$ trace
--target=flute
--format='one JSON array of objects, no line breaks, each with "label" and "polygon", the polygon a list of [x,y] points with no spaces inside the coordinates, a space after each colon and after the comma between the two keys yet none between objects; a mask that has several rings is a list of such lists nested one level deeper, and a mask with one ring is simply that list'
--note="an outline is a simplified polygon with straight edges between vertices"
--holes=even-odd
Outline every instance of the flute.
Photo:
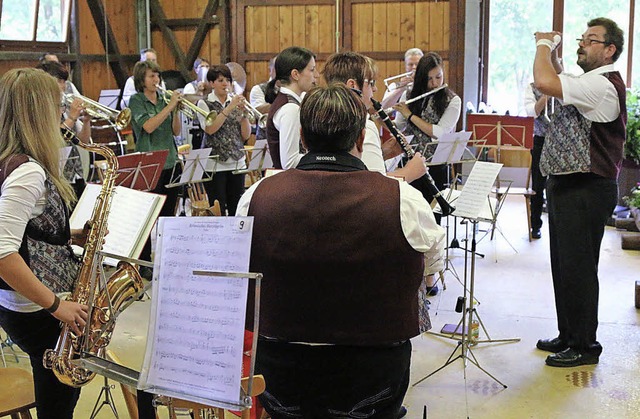
[{"label": "flute", "polygon": [[[404,102],[400,102],[400,103],[404,103],[406,105],[422,99],[435,93],[449,86],[445,82],[443,85],[430,91],[424,93],[414,98],[412,98]],[[383,111],[387,114],[395,110],[393,108],[389,108],[385,110]]]},{"label": "flute", "polygon": [[[382,121],[387,127],[409,159],[414,158],[415,152],[406,139],[397,129],[395,125],[390,119],[387,113],[382,108],[380,103],[372,98],[371,100],[374,108]],[[439,205],[443,216],[448,216],[456,209],[452,205],[448,203],[442,194],[438,189],[428,171],[423,176],[416,180],[420,184],[420,189],[424,188],[435,198]]]}]

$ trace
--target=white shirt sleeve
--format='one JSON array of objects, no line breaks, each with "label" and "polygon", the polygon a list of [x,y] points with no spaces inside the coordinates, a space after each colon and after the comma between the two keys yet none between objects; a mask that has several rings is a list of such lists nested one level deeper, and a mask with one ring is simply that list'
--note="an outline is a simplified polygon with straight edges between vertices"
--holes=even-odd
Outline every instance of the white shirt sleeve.
[{"label": "white shirt sleeve", "polygon": [[251,201],[253,194],[258,186],[262,181],[261,179],[244,192],[239,201],[237,207],[235,216],[248,216],[248,211]]},{"label": "white shirt sleeve", "polygon": [[445,230],[437,224],[431,208],[420,192],[404,181],[399,181],[400,187],[400,213],[402,230],[410,245],[417,251],[425,254],[425,274],[434,274],[444,269]]},{"label": "white shirt sleeve", "polygon": [[0,219],[0,259],[19,251],[26,226],[29,220],[41,214],[46,203],[45,173],[43,168],[35,162],[26,162],[14,170],[5,180],[1,187],[0,202],[0,211],[3,215]]},{"label": "white shirt sleeve", "polygon": [[530,83],[525,90],[524,103],[525,110],[527,116],[534,117],[538,117],[540,113],[536,113],[535,109],[535,105],[537,101],[534,95],[533,89]]},{"label": "white shirt sleeve", "polygon": [[190,82],[185,85],[183,89],[183,94],[196,94],[196,92],[194,84]]},{"label": "white shirt sleeve", "polygon": [[129,100],[132,95],[136,93],[133,77],[134,76],[130,76],[127,80],[123,89],[122,101],[121,102],[121,108],[123,109],[128,106]]},{"label": "white shirt sleeve", "polygon": [[566,74],[559,74],[562,87],[563,97],[563,101],[565,105],[574,105],[584,117],[594,122],[610,122],[616,119],[620,112],[619,99],[615,88],[611,82],[604,76],[597,71],[602,69],[597,69],[577,77]]},{"label": "white shirt sleeve", "polygon": [[381,147],[381,143],[380,138],[376,124],[371,120],[367,118],[365,129],[365,135],[361,159],[367,167],[369,171],[374,171],[382,174],[386,174],[386,169],[384,163]]},{"label": "white shirt sleeve", "polygon": [[250,104],[254,107],[258,107],[266,104],[265,94],[264,93],[260,87],[260,85],[256,85],[254,86],[253,86],[250,92]]},{"label": "white shirt sleeve", "polygon": [[451,100],[445,111],[439,121],[438,124],[434,124],[432,128],[433,132],[433,138],[440,138],[444,134],[453,132],[459,119],[461,111],[461,100],[459,96],[454,96]]},{"label": "white shirt sleeve", "polygon": [[280,135],[279,144],[280,158],[283,169],[295,168],[303,155],[299,153],[300,134],[301,126],[299,117],[300,113],[300,106],[293,103],[287,103],[276,112],[273,119],[274,125],[279,131]]}]

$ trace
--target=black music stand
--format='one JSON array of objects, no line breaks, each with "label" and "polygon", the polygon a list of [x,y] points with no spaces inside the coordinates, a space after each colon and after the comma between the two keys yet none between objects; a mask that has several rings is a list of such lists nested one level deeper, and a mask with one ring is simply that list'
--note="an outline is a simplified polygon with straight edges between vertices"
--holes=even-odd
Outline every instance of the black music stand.
[{"label": "black music stand", "polygon": [[[465,379],[467,360],[505,388],[508,387],[481,367],[470,346],[481,343],[518,342],[520,338],[500,339],[491,339],[475,307],[476,303],[474,291],[476,252],[476,235],[478,219],[481,214],[483,198],[488,196],[501,165],[477,161],[457,202],[456,210],[452,213],[466,220],[465,245],[465,258],[463,286],[464,290],[463,299],[465,305],[461,319],[456,329],[461,329],[457,345],[445,363],[437,369],[413,384],[415,386],[457,360],[462,358],[465,371]],[[469,329],[475,317],[488,339],[471,342],[469,335]],[[467,249],[469,242],[468,224],[472,224],[471,249]],[[433,333],[448,338],[454,338],[455,332],[449,336],[443,334]],[[462,351],[455,357],[459,347]],[[470,270],[467,268],[470,261]]]},{"label": "black music stand", "polygon": [[168,150],[159,150],[155,151],[135,153],[122,156],[118,156],[119,169],[117,171],[116,185],[142,191],[151,191],[155,189],[158,182],[166,160],[168,155]]},{"label": "black music stand", "polygon": [[174,167],[171,177],[170,183],[164,186],[167,188],[181,187],[180,195],[181,207],[180,216],[186,216],[186,202],[187,188],[196,183],[201,183],[211,181],[216,170],[218,155],[210,155],[212,148],[206,148],[204,149],[191,149],[187,155],[180,155],[178,162]]}]

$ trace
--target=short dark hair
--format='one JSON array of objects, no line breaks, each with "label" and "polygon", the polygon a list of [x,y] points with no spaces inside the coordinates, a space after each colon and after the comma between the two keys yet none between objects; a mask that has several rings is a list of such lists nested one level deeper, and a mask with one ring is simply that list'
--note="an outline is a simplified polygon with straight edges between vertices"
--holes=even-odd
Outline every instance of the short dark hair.
[{"label": "short dark hair", "polygon": [[367,71],[369,70],[370,64],[365,56],[356,52],[351,52],[347,51],[333,54],[328,59],[323,70],[323,75],[327,83],[336,82],[341,82],[346,83],[348,79],[352,79],[356,81],[360,89],[362,90]]},{"label": "short dark hair", "polygon": [[606,32],[604,36],[606,42],[611,44],[616,47],[616,51],[611,58],[615,63],[623,51],[624,47],[624,33],[622,29],[613,20],[603,17],[599,17],[589,21],[587,24],[588,27],[601,26],[605,28]]},{"label": "short dark hair", "polygon": [[367,115],[367,111],[359,96],[350,89],[343,83],[332,83],[325,87],[317,87],[308,92],[303,99],[300,110],[300,119],[304,143],[309,151],[320,152],[328,152],[351,151],[365,126]]},{"label": "short dark hair", "polygon": [[136,92],[144,92],[144,83],[147,69],[159,74],[161,73],[160,66],[156,63],[151,61],[140,61],[135,64],[133,71],[134,85]]},{"label": "short dark hair", "polygon": [[69,76],[69,73],[65,66],[58,62],[52,61],[46,61],[35,67],[40,69],[53,76],[58,80],[67,81]]},{"label": "short dark hair", "polygon": [[228,79],[231,84],[233,82],[232,75],[230,69],[225,65],[217,65],[210,68],[207,74],[207,80],[212,82],[218,79],[218,77],[222,75],[224,77]]}]

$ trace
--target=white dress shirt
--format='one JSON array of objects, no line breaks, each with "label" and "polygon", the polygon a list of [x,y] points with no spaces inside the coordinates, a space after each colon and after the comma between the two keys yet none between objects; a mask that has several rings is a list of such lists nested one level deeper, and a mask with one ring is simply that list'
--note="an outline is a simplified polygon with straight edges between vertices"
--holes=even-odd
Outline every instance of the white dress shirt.
[{"label": "white dress shirt", "polygon": [[610,122],[616,119],[620,112],[619,100],[617,92],[613,84],[602,74],[615,71],[613,64],[600,67],[578,76],[562,73],[558,75],[562,84],[563,102],[566,105],[574,105],[584,117],[594,122],[603,123]]},{"label": "white dress shirt", "polygon": [[[283,169],[295,168],[303,155],[299,150],[301,125],[300,122],[300,106],[294,103],[286,103],[273,115],[273,123],[280,133],[279,142],[280,159]],[[286,87],[280,87],[280,92],[291,96],[298,100],[298,102],[302,103],[302,97]]]}]

